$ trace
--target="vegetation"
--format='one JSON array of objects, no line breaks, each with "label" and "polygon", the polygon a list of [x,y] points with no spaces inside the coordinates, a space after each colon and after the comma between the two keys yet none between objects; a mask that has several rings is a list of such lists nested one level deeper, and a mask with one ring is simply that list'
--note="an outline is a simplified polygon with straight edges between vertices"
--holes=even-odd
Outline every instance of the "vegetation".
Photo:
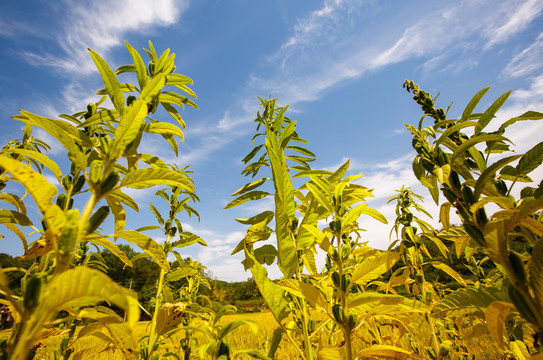
[{"label": "vegetation", "polygon": [[[208,281],[203,265],[181,256],[183,247],[207,244],[197,235],[183,230],[182,215],[200,217],[191,204],[199,201],[188,168],[181,169],[137,148],[145,137],[160,135],[177,155],[185,124],[178,109],[195,105],[191,78],[175,73],[174,56],[168,49],[159,56],[149,42],[147,67],[137,51],[126,43],[132,62],[113,71],[96,52],[89,50],[106,87],[96,93],[104,97],[83,111],[54,120],[23,111],[13,118],[26,124],[22,138],[9,142],[0,152],[2,194],[1,224],[21,240],[25,253],[17,263],[8,256],[0,257],[0,301],[14,316],[14,325],[0,343],[0,359],[58,358],[229,359],[236,357],[267,359],[458,359],[493,358],[542,359],[543,322],[543,226],[541,220],[543,181],[534,188],[530,176],[543,162],[543,141],[523,154],[509,154],[511,145],[505,135],[509,127],[517,122],[543,119],[543,113],[530,111],[496,126],[499,130],[484,132],[510,94],[501,95],[484,113],[473,112],[488,88],[475,95],[458,119],[447,118],[448,109],[436,108],[435,98],[408,80],[404,84],[425,113],[417,126],[407,125],[416,154],[412,170],[441,208],[439,216],[443,229],[435,229],[422,218],[430,216],[419,201],[423,198],[404,187],[389,199],[397,208],[391,233],[396,239],[388,250],[372,249],[365,240],[358,222],[362,215],[386,223],[385,217],[364,202],[373,192],[355,182],[361,175],[347,175],[349,161],[333,172],[310,168],[316,155],[304,146],[295,122],[286,116],[288,106],[279,106],[276,99],[259,99],[263,110],[255,119],[256,129],[242,174],[254,178],[235,192],[226,209],[272,196],[274,208],[237,221],[248,226],[247,233],[232,253],[242,252],[254,278],[232,294],[224,283]],[[147,189],[159,185],[155,200],[167,203],[166,214],[150,203],[156,222],[134,230],[126,228],[126,206],[139,212],[139,206],[123,189]],[[45,130],[65,148],[68,164],[55,162],[44,153],[49,145],[31,136],[34,126]],[[254,298],[257,288],[269,313],[232,317],[237,308],[219,302],[247,301]],[[270,280],[265,266],[277,265],[284,277],[277,281]],[[156,111],[166,111],[178,124],[153,119]],[[145,233],[150,230],[163,231],[166,240],[161,244]],[[135,84],[119,82],[118,74],[135,74]],[[46,179],[42,172],[51,172],[62,186],[58,188]],[[116,243],[119,238],[141,249],[141,253]],[[451,225],[450,212],[455,209],[461,224]],[[315,265],[320,253],[327,262],[322,270]],[[23,185],[27,196],[22,196],[15,183]],[[423,126],[426,118],[434,119],[431,125]]]}]

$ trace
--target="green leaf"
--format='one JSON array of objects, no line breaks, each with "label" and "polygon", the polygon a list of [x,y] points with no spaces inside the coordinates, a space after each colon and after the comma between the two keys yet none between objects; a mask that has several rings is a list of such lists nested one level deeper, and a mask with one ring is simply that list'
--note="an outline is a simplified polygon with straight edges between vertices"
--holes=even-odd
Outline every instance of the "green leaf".
[{"label": "green leaf", "polygon": [[440,318],[446,316],[460,316],[483,312],[493,301],[503,301],[504,297],[502,292],[500,289],[491,287],[481,287],[479,288],[461,288],[445,296],[433,307],[432,312],[433,315]]},{"label": "green leaf", "polygon": [[318,201],[318,203],[322,206],[327,210],[328,214],[332,214],[335,212],[334,211],[330,203],[326,197],[326,195],[316,186],[311,183],[306,183],[305,185],[309,190],[314,198]]},{"label": "green leaf", "polygon": [[254,224],[262,222],[262,221],[267,219],[266,224],[270,222],[273,218],[275,214],[271,211],[265,211],[263,212],[250,218],[236,218],[235,220],[239,222],[240,223],[247,225],[254,225]]},{"label": "green leaf", "polygon": [[24,226],[28,226],[32,225],[32,223],[30,219],[25,215],[19,212],[10,210],[0,209],[0,224],[18,224]]},{"label": "green leaf", "polygon": [[490,88],[491,87],[487,87],[478,92],[470,101],[466,107],[464,111],[460,120],[462,122],[466,121],[472,113],[475,108],[481,99],[486,93]]},{"label": "green leaf", "polygon": [[507,164],[521,157],[523,155],[513,155],[499,160],[484,170],[477,180],[476,184],[474,188],[474,196],[477,200],[484,191],[485,186],[492,185],[489,181],[493,178],[496,172]]},{"label": "green leaf", "polygon": [[87,119],[82,123],[78,125],[79,128],[83,128],[100,124],[106,124],[112,122],[120,117],[119,111],[109,109],[105,109],[98,112],[94,114]]},{"label": "green leaf", "polygon": [[292,150],[300,153],[304,155],[309,156],[315,158],[316,156],[314,153],[309,150],[302,147],[296,146],[287,146],[286,149]]},{"label": "green leaf", "polygon": [[64,225],[65,219],[64,212],[56,205],[52,203],[52,199],[56,195],[57,191],[56,187],[48,182],[45,177],[35,171],[29,166],[13,159],[2,156],[0,156],[0,166],[13,176],[13,179],[19,182],[25,187],[27,192],[32,196],[41,213],[44,215],[44,219],[48,226],[55,233],[59,232]]},{"label": "green leaf", "polygon": [[543,113],[533,111],[529,111],[521,115],[513,118],[505,122],[505,123],[501,125],[498,131],[500,133],[504,131],[507,127],[518,121],[534,120],[538,120],[543,119]]},{"label": "green leaf", "polygon": [[252,149],[247,156],[245,156],[242,160],[243,163],[247,164],[247,162],[251,160],[258,152],[264,145],[265,144],[260,144]]},{"label": "green leaf", "polygon": [[150,103],[159,95],[165,84],[165,77],[163,73],[159,73],[154,76],[149,81],[142,90],[139,98],[143,100],[147,103]]},{"label": "green leaf", "polygon": [[278,255],[278,264],[281,271],[286,278],[290,278],[295,272],[298,261],[294,242],[292,237],[290,228],[292,219],[295,217],[295,208],[294,193],[288,170],[284,153],[277,139],[274,134],[268,132],[265,144],[272,170],[274,187],[275,187],[275,220],[276,226],[275,230],[277,239]]},{"label": "green leaf", "polygon": [[400,259],[400,254],[396,252],[385,252],[377,256],[369,259],[366,259],[357,265],[356,266],[352,274],[352,279],[353,283],[366,283],[375,280],[382,274],[391,269],[394,264]]},{"label": "green leaf", "polygon": [[262,178],[253,181],[245,185],[244,186],[233,193],[232,196],[235,196],[240,195],[256,188],[260,186],[266,182],[267,181],[272,179],[268,178]]},{"label": "green leaf", "polygon": [[454,279],[461,285],[465,287],[466,286],[467,286],[466,282],[457,272],[447,265],[441,262],[437,261],[435,261],[428,263],[430,264],[435,268],[441,270]]},{"label": "green leaf", "polygon": [[198,106],[193,101],[186,97],[174,92],[166,91],[162,91],[159,95],[159,101],[162,103],[167,103],[177,105],[181,107],[182,109],[186,105],[190,106],[198,110]]},{"label": "green leaf", "polygon": [[304,299],[309,303],[312,308],[317,306],[325,310],[328,308],[328,303],[325,298],[322,292],[318,288],[311,284],[301,281],[294,279],[284,279],[278,282],[279,287],[280,287],[289,293],[297,297]]},{"label": "green leaf", "polygon": [[120,187],[128,187],[140,189],[158,185],[177,186],[192,192],[194,191],[194,186],[187,176],[175,171],[163,168],[156,168],[152,167],[150,168],[145,168],[136,170],[128,173],[120,182]]},{"label": "green leaf", "polygon": [[476,128],[480,126],[478,122],[472,121],[464,121],[466,122],[461,122],[454,125],[449,128],[447,128],[433,144],[434,149],[437,149],[437,146],[449,138],[450,135],[457,132],[462,129],[469,127],[473,127],[472,126]]},{"label": "green leaf", "polygon": [[357,354],[359,358],[392,359],[397,360],[421,360],[425,359],[424,357],[395,346],[389,345],[372,345],[371,347],[364,349],[360,350]]},{"label": "green leaf", "polygon": [[539,167],[543,161],[543,142],[540,142],[523,155],[520,160],[516,168],[518,176],[526,175]]},{"label": "green leaf", "polygon": [[161,104],[164,108],[178,123],[181,127],[183,129],[187,128],[186,127],[186,125],[184,121],[175,107],[168,103],[161,103]]},{"label": "green leaf", "polygon": [[270,195],[270,193],[263,191],[250,191],[238,197],[225,206],[224,209],[232,208],[248,201],[254,200],[258,200]]},{"label": "green leaf", "polygon": [[126,254],[121,250],[120,250],[118,246],[106,238],[99,235],[94,234],[90,234],[86,236],[85,241],[88,241],[100,246],[108,250],[126,265],[126,266],[133,267],[132,262],[128,258]]},{"label": "green leaf", "polygon": [[538,303],[540,307],[543,306],[543,242],[540,238],[535,244],[532,252],[531,257],[528,268],[529,268],[529,274],[530,284],[534,293],[535,297],[534,297]]},{"label": "green leaf", "polygon": [[88,49],[91,56],[98,69],[103,81],[104,85],[109,96],[114,106],[119,113],[122,113],[124,106],[124,96],[119,82],[115,75],[109,66],[97,53],[90,49]]},{"label": "green leaf", "polygon": [[500,179],[518,182],[532,182],[533,180],[527,175],[523,175],[519,174],[516,168],[510,165],[506,165],[501,169],[499,177]]},{"label": "green leaf", "polygon": [[173,250],[173,248],[181,248],[189,246],[197,243],[203,246],[207,246],[207,244],[203,239],[196,235],[192,233],[188,232],[182,232],[178,235],[180,236],[180,240],[173,242],[171,246]]},{"label": "green leaf", "polygon": [[150,124],[146,125],[144,131],[151,133],[155,133],[167,135],[173,135],[178,136],[182,140],[184,139],[184,135],[181,129],[177,126],[173,124],[164,122],[155,122]]},{"label": "green leaf", "polygon": [[269,266],[272,265],[275,260],[276,256],[278,255],[277,250],[273,245],[268,244],[254,250],[254,254],[255,258],[260,262],[258,263],[264,264],[264,263]]},{"label": "green leaf", "polygon": [[126,293],[122,287],[117,284],[102,272],[82,266],[79,266],[61,273],[54,277],[48,285],[43,298],[44,299],[37,312],[48,315],[52,320],[62,308],[69,307],[79,307],[91,305],[104,301],[107,301],[117,306],[125,311],[127,315],[127,321],[131,327],[135,326],[139,318],[139,308],[137,300]]},{"label": "green leaf", "polygon": [[368,311],[372,310],[378,306],[393,306],[408,312],[427,312],[429,309],[421,302],[413,298],[410,299],[403,296],[388,294],[383,294],[372,292],[359,293],[361,292],[351,295],[347,302],[347,308],[362,311]]},{"label": "green leaf", "polygon": [[450,159],[450,163],[454,163],[454,160],[461,155],[466,151],[477,144],[488,141],[509,141],[508,139],[500,135],[493,134],[484,135],[474,136],[468,140],[464,142],[456,148]]},{"label": "green leaf", "polygon": [[503,346],[504,344],[504,339],[505,325],[506,319],[514,305],[510,303],[506,302],[498,301],[493,301],[488,307],[485,313],[485,321],[490,333],[494,339],[498,342],[498,345]]},{"label": "green leaf", "polygon": [[93,145],[89,138],[82,132],[75,127],[64,121],[60,121],[46,118],[21,110],[21,115],[14,116],[13,119],[21,121],[29,125],[36,126],[44,130],[60,142],[68,152],[68,157],[81,169],[85,169],[87,166],[86,157],[77,145],[78,144],[88,147],[92,147]]},{"label": "green leaf", "polygon": [[119,157],[120,153],[124,152],[128,144],[130,144],[139,134],[141,128],[145,121],[144,120],[147,115],[147,104],[145,101],[138,99],[133,102],[126,113],[121,116],[120,124],[115,131],[115,136],[112,142],[110,153],[110,156]]},{"label": "green leaf", "polygon": [[146,66],[138,52],[127,42],[125,40],[125,44],[132,58],[134,65],[140,89],[143,89],[147,83],[148,79],[147,70]]},{"label": "green leaf", "polygon": [[27,210],[24,201],[18,196],[14,194],[8,193],[0,193],[0,201],[5,201],[15,206],[19,212],[20,212],[25,215],[27,214]]},{"label": "green leaf", "polygon": [[387,220],[381,213],[376,210],[367,207],[367,204],[361,204],[348,211],[345,217],[341,222],[346,225],[351,223],[357,220],[363,214],[368,215],[381,222],[385,224],[388,224]]},{"label": "green leaf", "polygon": [[268,272],[254,257],[250,252],[245,249],[246,259],[249,267],[253,275],[255,282],[258,287],[261,294],[268,307],[278,323],[281,324],[281,321],[287,317],[290,311],[288,306],[288,302],[284,296],[284,291],[276,284],[268,278]]},{"label": "green leaf", "polygon": [[146,235],[136,231],[121,231],[113,234],[113,237],[117,238],[121,238],[139,247],[149,256],[161,267],[166,271],[169,271],[169,264],[167,260],[163,249],[161,245],[157,243],[154,239]]},{"label": "green leaf", "polygon": [[179,268],[178,268],[167,274],[166,274],[165,278],[165,282],[171,282],[180,280],[189,277],[196,275],[197,272],[198,274],[198,270],[190,266],[183,266]]},{"label": "green leaf", "polygon": [[478,123],[481,126],[475,129],[475,134],[478,134],[481,130],[485,128],[492,119],[497,111],[498,111],[508,98],[512,91],[512,89],[498,98],[483,114],[479,119]]},{"label": "green leaf", "polygon": [[155,216],[158,221],[160,225],[164,225],[164,221],[160,213],[152,203],[149,203],[151,210]]},{"label": "green leaf", "polygon": [[46,155],[39,152],[25,149],[9,149],[9,153],[19,154],[33,159],[40,163],[50,170],[60,182],[62,177],[62,173],[58,165],[53,161]]},{"label": "green leaf", "polygon": [[305,171],[301,171],[292,176],[292,178],[303,177],[322,176],[328,176],[332,175],[332,172],[324,170],[303,170]]}]

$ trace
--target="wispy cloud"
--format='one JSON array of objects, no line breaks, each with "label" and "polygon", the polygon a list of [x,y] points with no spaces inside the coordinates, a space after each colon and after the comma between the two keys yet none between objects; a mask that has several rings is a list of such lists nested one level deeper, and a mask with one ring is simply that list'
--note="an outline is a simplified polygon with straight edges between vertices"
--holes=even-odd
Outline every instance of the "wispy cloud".
[{"label": "wispy cloud", "polygon": [[87,52],[87,48],[92,48],[103,55],[112,48],[121,44],[123,37],[130,32],[140,32],[148,30],[154,26],[167,26],[173,24],[188,5],[188,1],[160,0],[155,1],[143,0],[124,1],[120,0],[108,1],[92,1],[92,5],[87,2],[81,2],[63,1],[62,10],[66,20],[61,32],[56,35],[58,43],[64,52],[63,54],[37,53],[28,51],[23,54],[31,64],[51,66],[68,73],[87,74],[93,72],[95,68]]},{"label": "wispy cloud", "polygon": [[517,78],[523,76],[530,75],[543,66],[543,62],[541,60],[543,57],[543,33],[540,33],[536,40],[528,47],[515,56],[513,58],[505,68],[502,74],[505,77]]},{"label": "wispy cloud", "polygon": [[529,0],[527,1],[510,1],[497,7],[498,15],[501,15],[503,19],[507,19],[505,23],[501,24],[499,22],[495,22],[492,27],[487,29],[487,34],[489,40],[484,49],[489,49],[495,45],[505,42],[530,25],[530,23],[540,15],[543,10],[543,3],[538,0]]}]

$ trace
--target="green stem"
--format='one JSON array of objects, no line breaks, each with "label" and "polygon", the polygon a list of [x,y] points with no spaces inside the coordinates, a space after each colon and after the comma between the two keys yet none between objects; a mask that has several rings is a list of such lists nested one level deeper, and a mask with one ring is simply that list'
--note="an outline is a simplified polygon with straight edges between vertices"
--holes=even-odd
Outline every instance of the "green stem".
[{"label": "green stem", "polygon": [[[158,339],[158,335],[156,333],[158,313],[160,307],[160,303],[162,298],[162,292],[163,288],[164,278],[166,272],[161,266],[160,272],[155,300],[155,306],[151,322],[151,326],[148,351],[148,359],[150,359],[152,354],[154,350],[155,345]],[[170,235],[168,234],[166,239],[166,243],[169,243],[170,239]]]}]

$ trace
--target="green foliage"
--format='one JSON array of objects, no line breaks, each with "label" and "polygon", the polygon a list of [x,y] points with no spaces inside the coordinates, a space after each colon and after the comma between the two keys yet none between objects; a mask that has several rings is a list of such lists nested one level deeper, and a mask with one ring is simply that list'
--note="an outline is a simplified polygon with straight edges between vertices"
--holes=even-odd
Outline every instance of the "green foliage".
[{"label": "green foliage", "polygon": [[[489,89],[483,89],[468,103],[460,119],[447,119],[448,109],[435,108],[435,98],[408,80],[404,85],[425,113],[418,126],[406,125],[413,137],[413,172],[439,206],[442,230],[435,229],[418,215],[431,216],[420,203],[423,198],[403,186],[388,202],[396,204],[396,217],[390,233],[396,237],[387,251],[368,246],[359,223],[362,215],[387,224],[384,216],[364,203],[373,192],[356,182],[362,175],[348,175],[349,160],[334,171],[312,169],[310,164],[317,158],[297,132],[297,123],[286,116],[287,107],[278,106],[275,99],[259,99],[263,110],[256,115],[256,129],[242,174],[254,178],[236,191],[226,209],[272,196],[273,208],[237,221],[248,226],[247,233],[231,253],[244,252],[243,264],[254,276],[245,283],[228,285],[207,279],[203,265],[181,255],[185,246],[207,244],[202,238],[183,229],[182,216],[201,218],[192,204],[199,201],[189,167],[181,168],[137,149],[143,140],[158,133],[178,156],[178,140],[183,141],[185,124],[178,111],[187,105],[196,108],[191,78],[175,73],[174,54],[168,49],[159,55],[151,43],[145,51],[150,60],[147,66],[138,52],[126,43],[132,63],[113,70],[94,50],[88,50],[103,80],[102,98],[80,112],[53,120],[23,110],[13,118],[25,124],[22,138],[11,141],[0,150],[0,191],[1,204],[0,223],[20,240],[25,254],[17,260],[0,253],[0,303],[9,310],[15,321],[9,339],[0,340],[0,358],[32,359],[47,337],[57,337],[60,343],[52,352],[54,359],[78,359],[90,356],[155,359],[229,359],[241,356],[272,360],[288,342],[300,359],[472,359],[469,338],[487,337],[501,357],[525,359],[539,350],[543,333],[543,227],[541,223],[543,184],[531,180],[543,161],[543,142],[524,153],[509,155],[511,143],[506,136],[508,127],[519,122],[543,119],[543,113],[529,111],[487,131],[511,92],[504,93],[480,114],[474,111]],[[233,349],[233,339],[241,328],[255,338],[263,329],[255,320],[237,318],[228,323],[225,316],[237,310],[227,302],[250,301],[265,305],[275,321],[275,330],[255,348]],[[126,188],[145,189],[158,185],[155,198],[168,208],[151,202],[148,207],[157,222],[135,229],[126,229],[126,207],[139,211],[139,204],[126,193]],[[31,135],[35,126],[45,131],[66,149],[69,171],[46,155],[49,145]],[[150,322],[141,336],[135,336],[141,310]],[[155,120],[153,115],[160,110],[170,115],[177,124]],[[163,244],[145,233],[149,230],[161,230],[167,238]],[[268,266],[278,266],[282,279],[271,280]],[[135,74],[135,83],[121,83],[118,74]],[[463,224],[454,226],[449,216],[454,208]],[[25,188],[25,197],[10,189],[14,181]],[[58,190],[43,173],[51,172],[60,184]],[[141,252],[115,242],[120,239],[139,248]],[[89,347],[79,346],[92,338],[100,344]],[[422,127],[426,116],[435,119],[432,126]],[[319,256],[325,259],[324,269],[317,266]],[[425,336],[414,336],[424,328]],[[498,208],[490,217],[486,212]],[[113,108],[104,105],[108,98]]]}]

